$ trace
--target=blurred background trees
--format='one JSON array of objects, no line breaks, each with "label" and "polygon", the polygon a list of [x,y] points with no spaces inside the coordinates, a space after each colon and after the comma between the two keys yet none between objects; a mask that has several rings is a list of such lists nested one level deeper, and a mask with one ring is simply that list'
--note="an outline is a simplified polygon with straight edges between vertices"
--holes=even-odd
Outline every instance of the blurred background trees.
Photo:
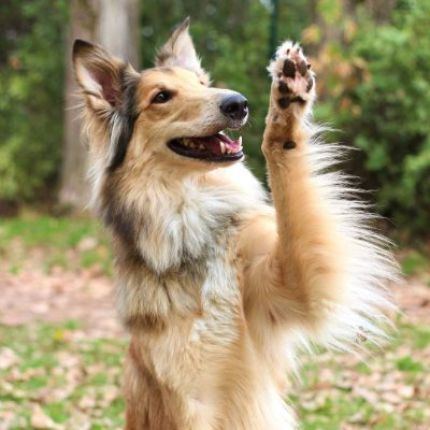
[{"label": "blurred background trees", "polygon": [[[278,0],[276,42],[291,38],[301,40],[307,51],[311,53],[313,66],[319,75],[319,100],[315,119],[339,130],[327,138],[360,149],[352,155],[345,168],[360,177],[365,188],[376,191],[378,210],[390,218],[396,228],[411,232],[424,232],[429,223],[430,203],[430,39],[430,0]],[[73,5],[95,5],[97,1],[35,0],[10,0],[0,4],[0,27],[4,36],[0,39],[0,197],[3,207],[21,204],[51,204],[60,195],[62,201],[80,207],[83,201],[68,197],[67,184],[81,177],[82,162],[75,163],[69,149],[72,141],[74,153],[86,150],[75,143],[78,133],[70,120],[79,114],[72,110],[64,116],[64,107],[72,105],[64,84],[70,85],[70,37],[89,20],[94,19],[92,31],[81,35],[101,42],[114,51],[114,46],[101,36],[100,23],[101,7],[88,7],[88,13],[77,14]],[[137,36],[125,45],[139,48],[140,66],[150,68],[155,48],[163,42],[174,25],[188,15],[192,17],[192,32],[199,52],[216,85],[231,87],[246,94],[250,101],[252,112],[251,122],[243,132],[250,167],[264,181],[264,166],[259,148],[268,98],[269,81],[265,68],[273,49],[270,43],[273,0],[164,0],[152,1],[134,0],[128,15],[133,21],[128,30]],[[126,35],[114,19],[112,31],[106,33],[115,41]],[[119,2],[103,1],[104,7],[112,8],[111,3],[128,5],[126,0]]]},{"label": "blurred background trees", "polygon": [[71,0],[69,8],[69,21],[64,60],[67,66],[65,74],[64,111],[64,138],[59,199],[61,204],[79,208],[85,207],[89,199],[89,185],[87,179],[87,152],[82,144],[81,119],[76,113],[79,100],[76,96],[78,88],[74,76],[71,53],[73,45],[75,39],[89,40],[102,45],[112,54],[132,63],[136,69],[139,64],[139,0]]}]

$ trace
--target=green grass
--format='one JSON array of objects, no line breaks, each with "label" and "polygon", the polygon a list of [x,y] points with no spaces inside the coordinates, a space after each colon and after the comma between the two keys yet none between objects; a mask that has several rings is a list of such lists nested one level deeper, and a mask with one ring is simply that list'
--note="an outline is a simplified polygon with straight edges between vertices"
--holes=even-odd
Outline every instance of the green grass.
[{"label": "green grass", "polygon": [[380,430],[408,430],[416,428],[424,428],[430,421],[430,398],[425,392],[426,388],[423,384],[424,379],[430,370],[430,361],[424,350],[429,346],[430,330],[423,326],[404,325],[399,322],[399,329],[390,343],[380,350],[375,350],[365,362],[346,355],[336,355],[325,353],[307,359],[302,372],[302,380],[295,385],[294,394],[288,398],[298,412],[302,430],[339,430],[348,424],[350,429],[369,428]]},{"label": "green grass", "polygon": [[98,267],[104,274],[111,275],[111,256],[107,234],[100,226],[96,220],[84,217],[80,218],[54,217],[46,215],[36,215],[28,214],[20,217],[8,219],[0,219],[0,255],[4,256],[9,265],[8,270],[12,273],[19,273],[23,268],[25,262],[39,259],[41,267],[48,273],[54,268],[60,268],[66,270],[77,270]]},{"label": "green grass", "polygon": [[421,273],[425,271],[430,271],[430,260],[428,256],[418,250],[411,250],[406,253],[401,260],[401,266],[403,273],[407,276],[416,275]]},{"label": "green grass", "polygon": [[[73,335],[79,333],[79,325],[72,321],[64,324],[40,324],[23,328],[15,328],[0,326],[0,351],[7,347],[15,353],[16,360],[11,367],[0,370],[0,423],[2,415],[10,412],[15,416],[9,428],[18,430],[30,428],[31,411],[34,404],[39,403],[46,415],[57,423],[64,423],[66,429],[78,417],[91,423],[91,429],[114,429],[120,427],[123,420],[124,404],[120,390],[122,369],[122,361],[126,351],[126,342],[112,339],[94,340],[73,340]],[[106,391],[115,387],[114,395],[106,396]]]},{"label": "green grass", "polygon": [[[65,429],[86,428],[88,422],[90,429],[119,429],[123,426],[124,402],[121,392],[122,365],[127,346],[125,341],[113,339],[89,339],[82,335],[80,321],[68,321],[61,324],[40,323],[18,328],[0,326],[0,364],[2,353],[12,351],[15,358],[11,365],[0,369],[0,424],[7,420],[7,428],[13,430],[30,429],[32,410],[38,404],[45,414]],[[407,430],[426,427],[430,419],[430,388],[423,384],[430,372],[430,365],[427,351],[430,346],[430,327],[403,323],[400,316],[396,324],[399,328],[388,345],[363,362],[346,355],[331,355],[319,349],[312,358],[305,358],[302,373],[302,382],[295,382],[288,400],[298,413],[302,430],[341,430],[346,424],[348,429],[371,428],[375,430]],[[111,274],[111,257],[106,233],[99,227],[97,221],[86,218],[59,218],[27,214],[19,218],[0,220],[0,260],[12,274],[36,266],[48,272],[59,268],[78,272],[95,268],[105,274]],[[409,251],[402,257],[402,266],[405,273],[415,275],[429,269],[429,260],[420,251]],[[393,407],[386,395],[400,397]],[[418,394],[410,394],[411,387],[416,389]]]},{"label": "green grass", "polygon": [[424,366],[419,362],[408,356],[405,356],[400,358],[396,361],[397,369],[401,371],[418,373],[416,372],[424,372],[425,370]]},{"label": "green grass", "polygon": [[46,216],[39,215],[35,216],[28,215],[26,216],[2,220],[0,226],[1,230],[0,241],[0,246],[6,246],[11,239],[19,237],[27,246],[46,246],[64,250],[75,247],[85,236],[94,236],[98,234],[98,228],[96,222],[86,218],[66,218]]},{"label": "green grass", "polygon": [[405,337],[413,344],[414,348],[421,350],[425,349],[425,348],[430,346],[430,326],[417,326],[409,324],[405,324],[403,327],[403,332]]},{"label": "green grass", "polygon": [[[8,260],[8,270],[12,273],[19,273],[23,266],[23,262],[36,255],[36,249],[44,253],[41,264],[47,273],[56,267],[68,270],[88,269],[97,266],[104,274],[111,275],[111,255],[109,246],[108,235],[100,226],[96,220],[86,217],[55,217],[47,215],[33,214],[29,213],[19,217],[8,219],[0,219],[0,255]],[[404,253],[401,258],[401,267],[405,275],[416,275],[430,270],[430,259],[426,254],[418,249],[413,249]],[[86,247],[84,243],[89,237],[92,241],[92,246]]]},{"label": "green grass", "polygon": [[[14,430],[30,428],[31,410],[35,403],[39,404],[46,415],[65,428],[74,428],[71,423],[79,419],[90,423],[91,430],[122,428],[124,412],[124,401],[120,390],[123,359],[126,352],[126,342],[113,339],[87,339],[79,335],[80,324],[74,320],[61,324],[39,324],[22,328],[0,327],[0,352],[5,346],[14,352],[16,360],[11,367],[0,370],[0,421],[3,414],[11,414],[15,417],[9,428]],[[421,353],[428,345],[427,327],[400,326],[395,340],[386,348],[374,354],[366,364],[343,355],[331,355],[322,351],[312,358],[307,358],[302,373],[303,383],[296,383],[288,400],[298,412],[302,430],[337,430],[347,423],[357,429],[363,427],[379,430],[407,430],[422,426],[427,422],[430,399],[422,396],[401,400],[408,405],[403,412],[391,411],[379,390],[390,382],[395,371],[397,372],[399,391],[403,385],[420,386],[422,379],[430,370]],[[390,394],[398,395],[396,387]],[[409,348],[410,354],[405,354],[405,348]]]}]

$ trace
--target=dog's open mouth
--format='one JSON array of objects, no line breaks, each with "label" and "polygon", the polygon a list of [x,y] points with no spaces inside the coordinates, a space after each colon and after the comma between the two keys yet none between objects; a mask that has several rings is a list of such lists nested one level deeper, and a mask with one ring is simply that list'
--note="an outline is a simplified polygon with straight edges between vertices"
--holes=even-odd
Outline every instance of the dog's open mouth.
[{"label": "dog's open mouth", "polygon": [[211,136],[201,137],[187,137],[174,139],[168,142],[168,147],[173,151],[180,155],[212,162],[218,162],[233,161],[241,159],[243,156],[242,139],[240,136],[236,141],[222,132],[219,132]]}]

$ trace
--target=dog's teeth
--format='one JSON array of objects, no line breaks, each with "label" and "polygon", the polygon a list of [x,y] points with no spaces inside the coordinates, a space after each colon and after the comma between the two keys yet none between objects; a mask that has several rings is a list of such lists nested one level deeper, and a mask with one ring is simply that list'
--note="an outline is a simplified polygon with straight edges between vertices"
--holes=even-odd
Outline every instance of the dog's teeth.
[{"label": "dog's teeth", "polygon": [[241,135],[238,139],[238,142],[239,148],[242,148],[242,137]]},{"label": "dog's teeth", "polygon": [[224,154],[226,152],[226,148],[224,143],[222,142],[220,142],[220,149],[222,154]]}]

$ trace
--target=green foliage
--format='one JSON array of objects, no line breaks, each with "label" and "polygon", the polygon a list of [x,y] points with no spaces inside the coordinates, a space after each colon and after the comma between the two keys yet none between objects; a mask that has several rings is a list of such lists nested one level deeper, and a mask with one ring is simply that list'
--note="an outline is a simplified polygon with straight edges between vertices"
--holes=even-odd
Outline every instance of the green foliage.
[{"label": "green foliage", "polygon": [[[377,199],[380,210],[394,221],[396,227],[407,230],[424,231],[428,228],[428,216],[430,209],[430,123],[427,116],[430,111],[430,39],[427,34],[430,23],[430,1],[413,3],[409,8],[406,3],[392,14],[393,23],[377,26],[363,11],[357,20],[359,28],[350,44],[343,46],[342,59],[348,62],[351,72],[340,91],[341,96],[325,103],[325,118],[346,133],[340,138],[363,150],[362,157],[356,157],[356,162],[351,165],[353,172],[363,177],[365,186],[377,191]],[[340,77],[335,75],[338,86]]]},{"label": "green foliage", "polygon": [[45,0],[25,1],[13,0],[0,3],[0,27],[5,30],[0,46],[1,51],[0,62],[0,198],[12,200],[33,198],[35,193],[55,184],[61,152],[62,120],[63,116],[62,107],[64,52],[64,31],[67,20],[65,0]]},{"label": "green foliage", "polygon": [[[384,12],[382,22],[369,14],[369,8],[337,0],[299,1],[279,2],[278,42],[286,38],[301,39],[319,75],[319,99],[316,118],[343,131],[334,138],[361,149],[362,153],[355,153],[348,169],[362,178],[365,188],[377,190],[376,197],[380,211],[393,220],[394,227],[419,232],[426,230],[430,208],[430,123],[427,118],[430,107],[430,39],[427,34],[430,23],[430,1],[399,0],[393,12]],[[0,200],[38,200],[47,190],[52,196],[59,173],[63,117],[62,106],[65,54],[65,32],[69,2],[65,0],[10,1],[0,3],[0,27],[5,29],[5,37],[0,40]],[[214,1],[184,0],[176,2],[162,0],[155,2],[141,2],[141,66],[151,67],[155,49],[163,43],[174,25],[188,15],[192,17],[192,32],[199,52],[216,85],[228,87],[244,93],[250,101],[251,121],[243,132],[248,164],[263,181],[265,168],[260,146],[268,100],[269,80],[265,68],[274,48],[269,46],[271,10],[270,1],[244,0]]]}]

